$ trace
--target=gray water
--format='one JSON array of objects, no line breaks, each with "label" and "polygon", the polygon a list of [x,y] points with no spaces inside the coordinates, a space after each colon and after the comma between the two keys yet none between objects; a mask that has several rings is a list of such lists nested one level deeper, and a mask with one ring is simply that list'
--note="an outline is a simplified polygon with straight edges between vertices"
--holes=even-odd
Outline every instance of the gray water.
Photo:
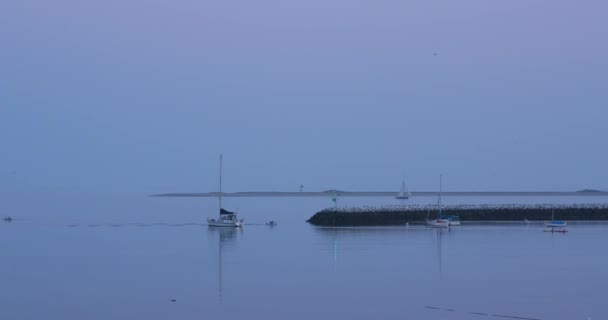
[{"label": "gray water", "polygon": [[[567,234],[545,233],[542,224],[467,224],[446,230],[409,226],[357,228],[323,228],[311,226],[304,221],[315,212],[333,204],[327,198],[235,198],[223,200],[226,209],[237,209],[247,224],[242,230],[209,228],[202,222],[217,212],[217,200],[198,198],[151,198],[140,195],[70,195],[47,194],[34,196],[4,195],[0,215],[13,215],[14,222],[0,224],[0,319],[236,319],[240,318],[293,319],[371,319],[512,319],[516,317],[534,319],[608,319],[608,311],[603,296],[608,284],[608,259],[603,249],[608,240],[608,223],[570,223]],[[445,197],[444,203],[566,203],[607,202],[608,198],[569,198]],[[392,198],[346,198],[338,200],[338,206],[400,204]],[[420,197],[408,201],[414,203],[432,203],[437,199]],[[273,219],[279,223],[276,227],[265,226],[264,222]]]}]

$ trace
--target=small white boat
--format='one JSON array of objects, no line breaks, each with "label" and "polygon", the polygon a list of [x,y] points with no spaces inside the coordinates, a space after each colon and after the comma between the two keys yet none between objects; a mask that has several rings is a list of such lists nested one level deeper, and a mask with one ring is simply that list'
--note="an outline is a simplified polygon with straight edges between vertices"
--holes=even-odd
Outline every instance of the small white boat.
[{"label": "small white boat", "polygon": [[431,227],[438,228],[448,228],[450,227],[450,223],[449,220],[445,219],[436,219],[432,220],[427,220],[427,225]]},{"label": "small white boat", "polygon": [[461,224],[459,216],[453,215],[451,217],[450,215],[447,219],[449,222],[450,226],[460,226]]},{"label": "small white boat", "polygon": [[401,188],[399,194],[395,197],[396,199],[405,200],[409,199],[409,198],[411,195],[405,184],[405,177],[402,181]]}]

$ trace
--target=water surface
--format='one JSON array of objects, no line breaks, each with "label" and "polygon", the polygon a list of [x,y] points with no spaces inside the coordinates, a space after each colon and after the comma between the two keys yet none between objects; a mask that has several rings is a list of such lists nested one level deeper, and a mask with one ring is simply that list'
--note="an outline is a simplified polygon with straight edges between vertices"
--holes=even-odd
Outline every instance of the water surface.
[{"label": "water surface", "polygon": [[[403,319],[507,319],[513,317],[536,319],[607,319],[608,311],[603,305],[604,290],[608,285],[608,260],[601,249],[608,240],[608,223],[571,223],[567,234],[545,233],[541,224],[467,224],[446,231],[416,226],[337,228],[314,227],[304,222],[313,213],[333,204],[327,198],[261,198],[228,199],[224,201],[226,209],[237,209],[248,224],[242,230],[210,228],[203,224],[204,219],[217,211],[217,200],[197,198],[150,198],[136,195],[90,196],[56,195],[34,197],[10,197],[1,208],[16,218],[13,222],[0,224],[0,240],[2,287],[0,291],[0,319],[233,319],[237,318],[298,319],[372,318]],[[445,198],[447,204],[468,203],[559,203],[604,202],[607,198],[507,198],[503,197],[467,198]],[[390,198],[345,198],[338,201],[339,206],[377,205],[398,203]],[[436,200],[429,198],[413,198],[409,202],[428,203]],[[271,218],[279,223],[275,228],[263,225]]]}]

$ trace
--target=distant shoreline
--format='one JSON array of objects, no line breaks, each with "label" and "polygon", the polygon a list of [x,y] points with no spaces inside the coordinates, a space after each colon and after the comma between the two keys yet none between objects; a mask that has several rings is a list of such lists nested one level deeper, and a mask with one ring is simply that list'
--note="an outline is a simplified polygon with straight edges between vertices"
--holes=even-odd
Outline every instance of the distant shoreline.
[{"label": "distant shoreline", "polygon": [[[217,192],[197,193],[169,193],[149,195],[153,197],[217,197],[221,195],[223,197],[331,197],[335,196],[344,197],[394,197],[398,195],[397,191],[389,192],[383,192],[366,191],[360,192],[338,191],[327,191],[323,192],[247,192],[221,193]],[[458,191],[454,192],[442,192],[442,196],[463,196],[461,197],[471,196],[538,196],[587,197],[594,197],[601,196],[608,197],[608,192],[602,191],[584,192],[580,191],[570,192],[542,191],[488,191],[484,192],[476,191]],[[411,192],[411,197],[436,197],[439,192],[429,191],[422,192]]]}]

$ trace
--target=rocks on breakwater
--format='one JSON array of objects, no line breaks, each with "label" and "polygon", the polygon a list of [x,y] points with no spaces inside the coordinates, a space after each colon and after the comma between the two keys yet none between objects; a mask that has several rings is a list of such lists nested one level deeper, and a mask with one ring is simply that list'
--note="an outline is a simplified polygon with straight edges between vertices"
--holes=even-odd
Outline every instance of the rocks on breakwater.
[{"label": "rocks on breakwater", "polygon": [[[551,212],[554,211],[554,220],[608,220],[608,204],[571,204],[567,205],[539,204],[531,205],[510,204],[506,205],[462,205],[442,206],[443,216],[458,215],[461,221],[546,221],[551,220]],[[407,223],[424,223],[426,217],[435,218],[438,212],[437,207],[432,205],[405,205],[403,206],[361,207],[349,208],[328,208],[314,214],[307,222],[321,226],[367,226],[390,225],[401,225]]]}]

